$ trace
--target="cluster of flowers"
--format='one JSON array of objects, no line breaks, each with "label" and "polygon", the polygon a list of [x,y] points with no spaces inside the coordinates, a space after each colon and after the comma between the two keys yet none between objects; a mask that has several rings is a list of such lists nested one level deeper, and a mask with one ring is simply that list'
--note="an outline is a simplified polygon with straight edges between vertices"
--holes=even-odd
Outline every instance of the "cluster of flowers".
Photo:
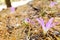
[{"label": "cluster of flowers", "polygon": [[[56,26],[58,23],[59,22],[53,22],[54,20],[54,18],[49,19],[49,20],[46,24],[46,26],[43,19],[44,18],[39,17],[41,18],[36,18],[37,22],[42,26],[43,32],[45,34],[46,34],[48,30],[52,27]],[[25,22],[28,23],[34,24],[35,22],[31,20],[28,18],[27,19],[26,17]]]}]

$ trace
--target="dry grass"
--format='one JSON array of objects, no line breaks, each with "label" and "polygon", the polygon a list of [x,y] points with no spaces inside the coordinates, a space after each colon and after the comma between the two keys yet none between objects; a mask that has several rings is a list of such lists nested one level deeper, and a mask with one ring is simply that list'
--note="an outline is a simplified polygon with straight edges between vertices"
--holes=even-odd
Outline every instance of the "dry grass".
[{"label": "dry grass", "polygon": [[[43,32],[42,32],[43,30],[42,30],[41,25],[38,24],[38,22],[35,20],[36,18],[41,17],[44,19],[45,23],[49,20],[49,18],[54,17],[55,19],[54,22],[59,22],[60,23],[60,16],[59,15],[57,15],[58,12],[60,14],[60,10],[59,10],[60,8],[58,8],[58,7],[60,4],[59,5],[57,4],[57,6],[56,5],[54,7],[51,8],[49,6],[50,1],[42,1],[42,0],[36,0],[32,2],[27,4],[28,5],[21,6],[17,8],[15,12],[11,13],[11,11],[9,9],[3,10],[0,12],[0,40],[60,40],[60,24],[57,25],[58,25],[52,28],[47,33],[46,35],[43,34]],[[34,25],[30,23],[29,24],[25,24],[24,21],[25,18],[29,18],[35,22],[35,25]],[[51,12],[50,12],[51,11]],[[56,15],[55,14],[56,14]],[[29,38],[29,39],[28,39]]]}]

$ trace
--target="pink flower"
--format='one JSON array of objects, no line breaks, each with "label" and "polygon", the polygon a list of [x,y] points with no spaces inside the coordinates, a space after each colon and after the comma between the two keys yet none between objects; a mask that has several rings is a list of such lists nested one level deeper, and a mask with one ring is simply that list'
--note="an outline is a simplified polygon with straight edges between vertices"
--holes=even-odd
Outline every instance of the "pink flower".
[{"label": "pink flower", "polygon": [[56,3],[57,5],[57,2],[51,2],[49,6],[51,7],[55,6]]},{"label": "pink flower", "polygon": [[12,7],[10,8],[11,12],[14,12],[16,10],[14,9],[16,8]]},{"label": "pink flower", "polygon": [[25,21],[27,23],[35,24],[36,23],[28,18],[26,18]]},{"label": "pink flower", "polygon": [[51,18],[46,24],[45,26],[44,21],[42,18],[37,18],[37,20],[39,23],[39,25],[40,23],[43,29],[43,32],[46,33],[47,33],[48,30],[52,27],[56,25],[56,23],[53,23],[54,18]]}]

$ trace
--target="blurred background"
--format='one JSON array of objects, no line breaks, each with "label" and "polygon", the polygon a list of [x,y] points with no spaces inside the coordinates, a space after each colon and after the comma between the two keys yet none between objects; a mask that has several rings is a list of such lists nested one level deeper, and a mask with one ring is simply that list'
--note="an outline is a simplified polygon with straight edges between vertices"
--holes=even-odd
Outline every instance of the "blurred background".
[{"label": "blurred background", "polygon": [[14,7],[17,7],[21,5],[23,5],[29,2],[30,1],[32,0],[0,0],[0,12],[2,9],[6,9],[8,7],[12,7],[10,6]]}]

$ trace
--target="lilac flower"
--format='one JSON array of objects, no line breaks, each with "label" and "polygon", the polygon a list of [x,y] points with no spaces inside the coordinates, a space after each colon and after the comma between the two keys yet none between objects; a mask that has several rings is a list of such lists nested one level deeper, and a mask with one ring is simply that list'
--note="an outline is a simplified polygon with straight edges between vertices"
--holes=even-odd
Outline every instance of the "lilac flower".
[{"label": "lilac flower", "polygon": [[56,2],[51,2],[49,6],[52,7],[56,4],[58,3]]},{"label": "lilac flower", "polygon": [[36,23],[28,18],[26,18],[25,21],[25,23],[29,23],[34,24]]},{"label": "lilac flower", "polygon": [[47,29],[51,29],[49,28],[53,27],[54,24],[53,23],[54,18],[52,18],[47,22],[46,27]]},{"label": "lilac flower", "polygon": [[14,12],[16,10],[14,9],[16,8],[12,7],[10,8],[11,12]]},{"label": "lilac flower", "polygon": [[37,20],[39,23],[40,24],[41,24],[43,29],[45,30],[46,28],[45,27],[44,20],[41,18],[37,18]]},{"label": "lilac flower", "polygon": [[29,22],[29,18],[25,18],[25,22]]},{"label": "lilac flower", "polygon": [[47,32],[51,27],[55,26],[56,23],[53,23],[54,18],[51,18],[46,24],[45,26],[44,21],[42,18],[37,18],[37,21],[40,22],[38,23],[42,25],[43,31],[44,33],[48,33]]}]

